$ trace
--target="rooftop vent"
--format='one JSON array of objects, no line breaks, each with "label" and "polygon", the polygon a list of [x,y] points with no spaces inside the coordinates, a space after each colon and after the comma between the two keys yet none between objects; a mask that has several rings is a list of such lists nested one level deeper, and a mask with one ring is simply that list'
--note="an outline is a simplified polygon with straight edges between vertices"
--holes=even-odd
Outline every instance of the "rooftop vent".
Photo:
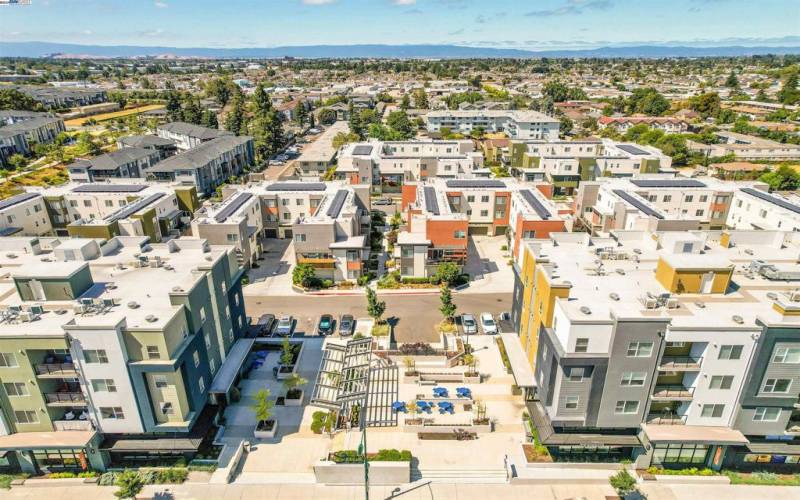
[{"label": "rooftop vent", "polygon": [[181,292],[183,291],[182,287],[178,286],[174,286],[172,289],[173,292]]},{"label": "rooftop vent", "polygon": [[586,315],[590,315],[591,314],[591,310],[589,307],[585,306],[581,306],[580,309],[581,312]]},{"label": "rooftop vent", "polygon": [[704,309],[706,307],[705,303],[698,301],[693,303],[699,308]]},{"label": "rooftop vent", "polygon": [[135,301],[131,301],[127,303],[127,306],[132,309],[136,309],[140,307],[140,304]]},{"label": "rooftop vent", "polygon": [[767,298],[768,298],[772,300],[777,300],[778,298],[778,294],[774,292],[769,292],[766,294]]},{"label": "rooftop vent", "polygon": [[158,318],[156,316],[152,315],[147,315],[145,318],[146,321],[151,323],[156,322]]},{"label": "rooftop vent", "polygon": [[67,313],[68,311],[65,309],[58,309],[53,312],[58,315],[63,315]]},{"label": "rooftop vent", "polygon": [[17,255],[14,253],[7,253],[6,256],[8,258],[13,259],[17,258]]},{"label": "rooftop vent", "polygon": [[635,254],[640,255],[642,254],[642,250],[638,248],[634,248],[633,251]]},{"label": "rooftop vent", "polygon": [[610,298],[615,301],[619,301],[620,299],[620,295],[614,292],[613,292],[609,294],[609,296]]},{"label": "rooftop vent", "polygon": [[732,318],[733,321],[738,324],[742,324],[744,323],[744,319],[741,316],[737,315],[733,315]]},{"label": "rooftop vent", "polygon": [[621,268],[618,268],[615,270],[617,274],[621,275],[625,275],[626,274],[625,270]]}]

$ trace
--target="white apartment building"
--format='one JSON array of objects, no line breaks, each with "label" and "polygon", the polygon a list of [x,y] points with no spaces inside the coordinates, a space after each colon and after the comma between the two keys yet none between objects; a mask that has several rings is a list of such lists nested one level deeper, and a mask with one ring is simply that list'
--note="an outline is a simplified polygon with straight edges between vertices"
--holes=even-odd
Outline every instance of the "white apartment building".
[{"label": "white apartment building", "polygon": [[512,139],[533,139],[558,140],[560,121],[540,112],[527,110],[436,110],[428,113],[425,118],[428,132],[440,132],[445,128],[455,132],[468,134],[477,128],[481,128],[487,132],[502,132]]},{"label": "white apartment building", "polygon": [[27,192],[0,201],[0,236],[21,235],[35,236],[51,234],[53,229],[47,211],[47,207],[44,199],[39,193]]},{"label": "white apartment building", "polygon": [[735,192],[727,220],[728,227],[739,229],[760,229],[769,230],[800,231],[800,197],[795,193],[784,195],[768,192],[766,185],[755,185],[751,187],[743,187]]}]

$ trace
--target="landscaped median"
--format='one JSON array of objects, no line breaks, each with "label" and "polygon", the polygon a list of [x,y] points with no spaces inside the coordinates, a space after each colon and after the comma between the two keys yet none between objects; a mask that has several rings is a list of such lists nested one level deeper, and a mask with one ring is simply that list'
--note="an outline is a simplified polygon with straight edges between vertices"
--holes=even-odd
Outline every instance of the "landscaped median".
[{"label": "landscaped median", "polygon": [[[341,450],[330,454],[326,460],[321,460],[313,466],[317,484],[364,484],[364,472],[363,455],[354,450]],[[410,468],[412,457],[411,452],[407,450],[383,449],[375,453],[367,454],[367,459],[369,463],[369,480],[371,485],[388,485],[401,484],[410,482]]]},{"label": "landscaped median", "polygon": [[796,486],[800,486],[800,474],[782,474],[765,471],[743,472],[726,470],[719,472],[706,468],[662,469],[655,467],[651,467],[644,471],[639,471],[640,476],[644,479],[667,483],[688,484],[701,482],[706,483],[716,483],[738,485]]}]

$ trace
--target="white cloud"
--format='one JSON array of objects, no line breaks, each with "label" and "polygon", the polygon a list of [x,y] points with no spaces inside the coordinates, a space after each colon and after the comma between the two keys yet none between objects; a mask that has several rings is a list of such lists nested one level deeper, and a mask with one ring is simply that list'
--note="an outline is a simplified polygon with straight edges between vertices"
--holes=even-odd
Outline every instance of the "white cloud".
[{"label": "white cloud", "polygon": [[335,0],[302,0],[302,3],[306,5],[312,5],[314,6],[331,4],[335,2]]},{"label": "white cloud", "polygon": [[154,3],[155,7],[160,8],[167,8],[168,6],[169,5],[165,2],[161,1],[155,1]]},{"label": "white cloud", "polygon": [[417,2],[417,0],[392,0],[393,5],[404,6],[415,5]]},{"label": "white cloud", "polygon": [[84,30],[82,33],[86,35],[92,35],[93,33],[92,31],[87,29],[88,30]]}]

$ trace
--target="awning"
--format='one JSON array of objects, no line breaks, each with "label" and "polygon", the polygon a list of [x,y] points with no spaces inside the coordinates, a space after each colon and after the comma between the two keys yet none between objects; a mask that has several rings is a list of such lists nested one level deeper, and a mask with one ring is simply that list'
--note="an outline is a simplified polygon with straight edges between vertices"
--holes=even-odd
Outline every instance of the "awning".
[{"label": "awning", "polygon": [[578,433],[560,433],[556,432],[550,422],[543,407],[539,401],[527,403],[528,410],[538,434],[541,444],[548,446],[607,446],[630,447],[642,447],[641,443],[636,435],[628,434],[600,434]]},{"label": "awning", "polygon": [[229,351],[227,356],[215,377],[209,390],[210,393],[227,394],[246,358],[251,351],[255,340],[254,338],[244,338],[236,341]]},{"label": "awning", "polygon": [[4,436],[0,436],[0,450],[32,449],[55,448],[83,448],[96,435],[95,431],[56,431],[54,432],[29,432],[17,433]]},{"label": "awning", "polygon": [[648,440],[653,443],[679,443],[725,445],[747,445],[749,441],[740,431],[725,427],[686,425],[670,425],[642,424],[642,429]]},{"label": "awning", "polygon": [[122,439],[103,443],[102,449],[111,452],[125,453],[146,452],[160,453],[169,452],[194,452],[198,450],[203,438],[159,438],[157,439]]},{"label": "awning", "polygon": [[746,445],[746,448],[750,453],[765,454],[800,455],[800,442],[770,441],[772,442],[764,442],[750,443]]},{"label": "awning", "polygon": [[502,333],[500,335],[503,341],[517,387],[535,387],[536,385],[532,369],[528,361],[527,355],[522,349],[521,343],[518,335],[514,333]]}]

